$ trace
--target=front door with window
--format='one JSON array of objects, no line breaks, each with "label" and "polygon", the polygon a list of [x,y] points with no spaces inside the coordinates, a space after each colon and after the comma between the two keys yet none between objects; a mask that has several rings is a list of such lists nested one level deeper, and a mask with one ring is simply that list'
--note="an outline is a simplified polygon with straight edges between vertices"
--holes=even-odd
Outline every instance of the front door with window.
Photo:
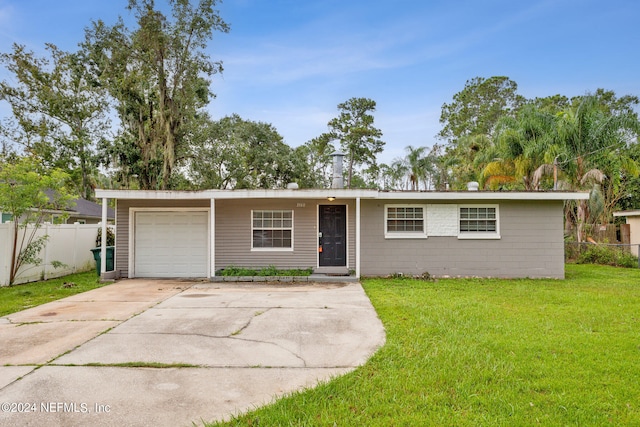
[{"label": "front door with window", "polygon": [[346,266],[346,247],[347,241],[346,224],[347,218],[345,205],[319,205],[319,267],[332,266]]}]

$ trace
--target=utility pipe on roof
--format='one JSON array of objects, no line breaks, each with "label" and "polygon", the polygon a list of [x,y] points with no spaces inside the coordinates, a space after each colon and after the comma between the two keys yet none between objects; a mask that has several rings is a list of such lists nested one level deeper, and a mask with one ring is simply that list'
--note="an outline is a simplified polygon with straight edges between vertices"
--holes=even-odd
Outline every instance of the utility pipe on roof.
[{"label": "utility pipe on roof", "polygon": [[343,160],[344,154],[339,152],[335,152],[331,155],[333,158],[333,169],[332,182],[331,189],[340,189],[344,188],[343,177]]}]

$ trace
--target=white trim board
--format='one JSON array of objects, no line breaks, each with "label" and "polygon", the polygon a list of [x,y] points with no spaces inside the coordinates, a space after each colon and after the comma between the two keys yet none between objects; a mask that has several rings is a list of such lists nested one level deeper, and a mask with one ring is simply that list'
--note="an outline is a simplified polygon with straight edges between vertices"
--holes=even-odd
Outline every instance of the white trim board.
[{"label": "white trim board", "polygon": [[335,198],[338,202],[358,198],[364,199],[395,200],[413,200],[426,202],[443,200],[458,201],[519,200],[545,201],[564,200],[586,200],[590,197],[588,192],[495,192],[491,191],[441,192],[395,191],[387,191],[352,189],[265,190],[216,190],[194,191],[130,190],[112,190],[96,189],[96,197],[109,199],[182,200],[230,199],[322,199]]}]

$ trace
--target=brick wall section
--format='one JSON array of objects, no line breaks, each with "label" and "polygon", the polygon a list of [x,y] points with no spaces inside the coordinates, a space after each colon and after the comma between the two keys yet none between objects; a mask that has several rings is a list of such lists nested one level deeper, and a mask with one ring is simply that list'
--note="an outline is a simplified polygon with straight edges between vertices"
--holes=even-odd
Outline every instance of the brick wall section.
[{"label": "brick wall section", "polygon": [[[564,278],[563,201],[537,202],[502,201],[498,202],[482,201],[477,204],[499,204],[501,240],[461,240],[456,237],[431,236],[426,239],[384,239],[384,201],[362,200],[361,271],[362,276],[387,275],[397,271],[406,274],[421,274],[425,272],[438,276],[530,277],[543,277]],[[472,205],[473,201],[465,201],[464,205]],[[444,208],[435,212],[446,212]],[[397,201],[385,203],[404,203]]]}]

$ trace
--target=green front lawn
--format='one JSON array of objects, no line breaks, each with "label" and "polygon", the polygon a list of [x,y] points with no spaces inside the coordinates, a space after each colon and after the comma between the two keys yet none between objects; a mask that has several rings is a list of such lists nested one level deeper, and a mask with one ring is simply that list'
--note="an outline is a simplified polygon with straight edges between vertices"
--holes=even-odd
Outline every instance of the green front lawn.
[{"label": "green front lawn", "polygon": [[0,287],[0,316],[2,316],[52,301],[83,292],[102,286],[97,277],[94,269],[93,271],[70,275],[55,279],[12,286],[13,287]]},{"label": "green front lawn", "polygon": [[382,426],[453,425],[457,426],[606,425],[640,425],[640,270],[587,265],[566,265],[567,280],[519,280],[451,279],[428,282],[398,279],[393,280],[375,279],[365,280],[363,285],[387,330],[387,342],[365,366],[314,389],[294,394],[222,425],[239,426]]}]

